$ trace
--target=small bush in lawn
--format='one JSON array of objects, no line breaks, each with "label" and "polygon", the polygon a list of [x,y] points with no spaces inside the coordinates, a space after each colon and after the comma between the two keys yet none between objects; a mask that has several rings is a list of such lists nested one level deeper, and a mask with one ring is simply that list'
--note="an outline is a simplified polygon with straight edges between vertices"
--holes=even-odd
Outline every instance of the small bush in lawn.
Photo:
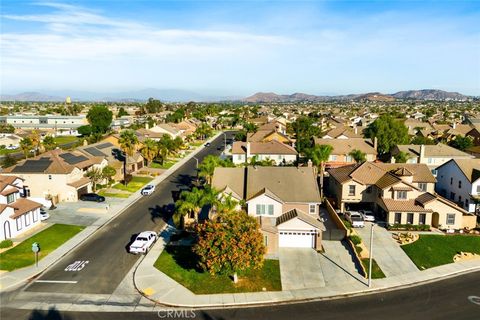
[{"label": "small bush in lawn", "polygon": [[360,237],[356,235],[351,235],[350,238],[350,240],[354,243],[352,244],[357,245],[361,243],[362,241]]},{"label": "small bush in lawn", "polygon": [[9,248],[9,247],[13,246],[13,241],[9,239],[5,240],[4,240],[0,242],[0,247],[1,249],[5,248]]}]

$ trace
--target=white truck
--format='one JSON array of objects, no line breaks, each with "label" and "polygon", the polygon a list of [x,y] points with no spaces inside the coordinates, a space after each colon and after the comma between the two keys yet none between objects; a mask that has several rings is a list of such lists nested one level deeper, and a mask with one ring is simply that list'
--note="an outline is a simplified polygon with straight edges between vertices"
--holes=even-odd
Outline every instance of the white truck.
[{"label": "white truck", "polygon": [[136,239],[134,241],[130,246],[129,248],[129,252],[133,254],[146,254],[156,241],[158,237],[157,236],[156,232],[152,231],[144,231],[137,235]]},{"label": "white truck", "polygon": [[360,212],[354,211],[347,211],[345,214],[345,216],[346,220],[350,222],[352,225],[352,227],[356,228],[358,227],[363,228],[365,225],[363,216]]}]

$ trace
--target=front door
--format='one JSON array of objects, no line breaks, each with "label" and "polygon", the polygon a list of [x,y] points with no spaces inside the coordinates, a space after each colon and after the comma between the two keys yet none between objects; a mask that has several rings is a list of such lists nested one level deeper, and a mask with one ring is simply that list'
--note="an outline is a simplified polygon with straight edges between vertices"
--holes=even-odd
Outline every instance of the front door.
[{"label": "front door", "polygon": [[9,239],[11,238],[11,234],[10,225],[9,221],[5,221],[4,226],[4,239],[7,240],[5,239]]}]

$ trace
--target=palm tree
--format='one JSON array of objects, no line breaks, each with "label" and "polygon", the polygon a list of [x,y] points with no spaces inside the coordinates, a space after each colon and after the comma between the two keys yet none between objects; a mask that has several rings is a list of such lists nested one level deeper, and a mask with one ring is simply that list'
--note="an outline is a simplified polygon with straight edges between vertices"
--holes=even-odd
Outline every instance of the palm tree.
[{"label": "palm tree", "polygon": [[175,204],[175,212],[173,218],[175,225],[181,226],[183,221],[182,221],[187,214],[190,219],[192,219],[196,222],[198,221],[198,217],[201,210],[210,200],[211,202],[211,197],[206,195],[205,190],[199,189],[195,187],[190,191],[184,191],[181,193],[180,198]]},{"label": "palm tree", "polygon": [[41,143],[41,139],[39,134],[36,130],[32,130],[32,132],[30,136],[30,140],[31,139],[34,152],[35,157],[39,148]]},{"label": "palm tree", "polygon": [[155,159],[159,152],[159,147],[156,141],[155,141],[151,139],[146,139],[143,143],[143,148],[141,149],[141,153],[143,157],[147,160],[147,166]]},{"label": "palm tree", "polygon": [[105,180],[106,178],[108,182],[106,183],[110,184],[111,183],[113,178],[116,174],[116,170],[114,167],[106,165],[102,170],[102,175]]},{"label": "palm tree", "polygon": [[93,168],[91,169],[84,175],[90,179],[93,185],[93,190],[95,193],[96,189],[97,183],[104,179],[104,177],[101,169],[97,168]]},{"label": "palm tree", "polygon": [[232,212],[236,207],[239,203],[236,199],[235,199],[229,194],[227,195],[223,194],[216,202],[215,204],[217,213],[223,213]]},{"label": "palm tree", "polygon": [[361,163],[366,161],[366,153],[362,152],[361,150],[355,149],[348,154],[354,159],[354,161],[357,163]]},{"label": "palm tree", "polygon": [[33,145],[32,141],[30,137],[26,137],[22,139],[19,144],[26,158],[28,158],[29,153],[33,146]]},{"label": "palm tree", "polygon": [[47,135],[43,140],[43,142],[42,143],[46,151],[52,150],[56,148],[56,143],[54,139],[51,135]]},{"label": "palm tree", "polygon": [[323,180],[325,168],[325,165],[328,160],[333,148],[331,145],[316,145],[307,151],[307,156],[317,168],[320,167],[320,195],[323,200]]},{"label": "palm tree", "polygon": [[199,176],[207,178],[206,179],[208,184],[211,184],[215,168],[219,166],[221,166],[221,159],[217,157],[212,155],[207,155],[209,156],[206,156],[198,167],[199,172]]},{"label": "palm tree", "polygon": [[133,155],[136,150],[137,145],[139,141],[138,142],[138,138],[133,130],[125,130],[120,133],[119,143],[124,152],[129,156],[133,156]]}]

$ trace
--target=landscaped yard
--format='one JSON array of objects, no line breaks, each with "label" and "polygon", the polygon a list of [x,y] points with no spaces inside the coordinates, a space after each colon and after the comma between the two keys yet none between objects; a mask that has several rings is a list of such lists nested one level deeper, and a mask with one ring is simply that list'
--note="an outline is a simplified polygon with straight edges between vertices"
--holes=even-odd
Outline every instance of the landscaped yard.
[{"label": "landscaped yard", "polygon": [[151,168],[162,169],[168,169],[173,166],[176,162],[177,161],[167,160],[169,161],[165,161],[163,165],[157,162],[152,162],[150,165]]},{"label": "landscaped yard", "polygon": [[5,149],[0,149],[0,155],[4,155],[18,152],[21,152],[21,148],[20,150],[19,148],[11,150],[4,148]]},{"label": "landscaped yard", "polygon": [[74,136],[58,136],[54,138],[55,143],[59,145],[65,144],[78,141],[79,139],[78,137]]},{"label": "landscaped yard", "polygon": [[32,245],[35,241],[40,244],[41,251],[39,253],[39,260],[43,258],[81,231],[86,227],[83,226],[55,224],[54,225],[44,230],[25,240],[11,249],[0,254],[0,270],[5,270],[10,271],[31,265],[35,263],[35,257],[32,251]]},{"label": "landscaped yard", "polygon": [[113,187],[115,189],[126,191],[133,193],[140,189],[145,185],[154,179],[150,177],[142,177],[136,176],[132,178],[132,180],[125,186],[124,184],[120,183],[115,184]]},{"label": "landscaped yard", "polygon": [[[372,279],[378,279],[385,278],[385,275],[375,260],[374,258],[372,261]],[[369,259],[367,258],[361,260],[364,266],[368,276],[369,270]]]},{"label": "landscaped yard", "polygon": [[101,190],[98,194],[105,197],[110,197],[123,198],[127,198],[132,194],[130,193],[118,193],[106,192],[105,190]]},{"label": "landscaped yard", "polygon": [[264,265],[261,269],[255,270],[250,270],[238,274],[239,280],[236,285],[228,275],[215,275],[213,276],[198,269],[196,265],[196,255],[191,251],[191,247],[185,246],[167,246],[154,264],[156,268],[184,286],[196,294],[232,293],[237,292],[249,292],[262,291],[264,287],[268,291],[281,291],[281,286],[280,269],[278,260],[265,260]]},{"label": "landscaped yard", "polygon": [[420,235],[419,239],[413,243],[401,246],[401,247],[420,270],[445,264],[452,263],[455,255],[460,252],[468,252],[480,254],[480,236],[458,235]]}]

